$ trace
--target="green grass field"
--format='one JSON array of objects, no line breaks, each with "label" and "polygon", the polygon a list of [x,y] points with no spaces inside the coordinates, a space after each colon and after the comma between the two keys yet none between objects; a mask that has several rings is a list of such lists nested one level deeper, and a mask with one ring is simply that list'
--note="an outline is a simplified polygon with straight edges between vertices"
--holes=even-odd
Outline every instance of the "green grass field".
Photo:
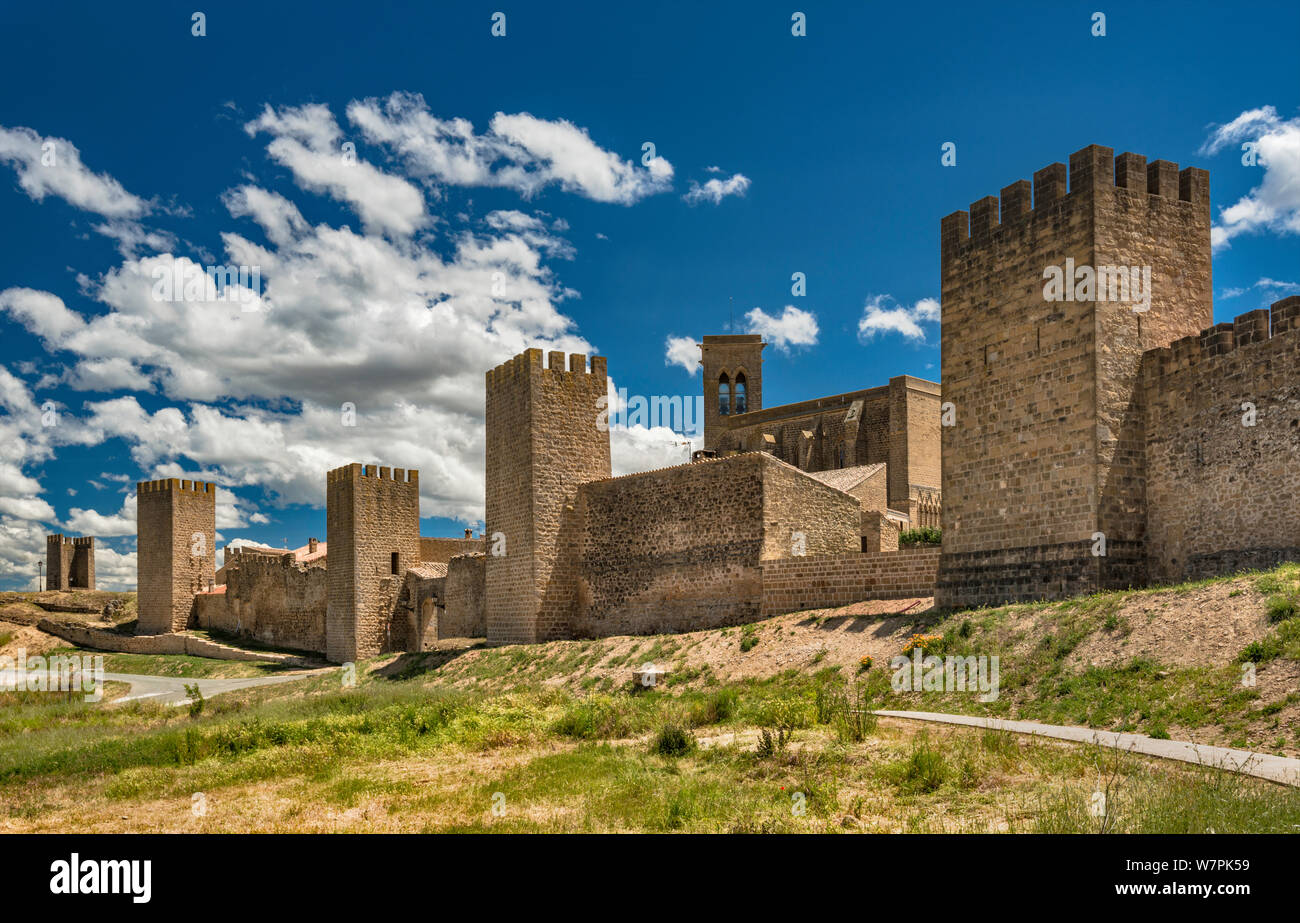
[{"label": "green grass field", "polygon": [[[954,614],[922,613],[911,629],[927,636],[926,653],[1002,656],[1001,697],[986,704],[969,695],[894,693],[887,665],[855,670],[811,661],[770,675],[725,681],[693,658],[701,639],[688,636],[567,642],[554,647],[508,647],[387,657],[362,667],[355,688],[342,688],[340,671],[214,697],[197,713],[135,702],[115,707],[33,693],[0,693],[0,815],[10,830],[219,831],[517,831],[903,832],[1293,832],[1300,828],[1300,791],[1242,776],[1084,746],[995,732],[876,719],[870,709],[919,707],[1139,731],[1159,736],[1163,727],[1201,728],[1267,739],[1269,718],[1285,714],[1290,696],[1266,706],[1239,678],[1247,662],[1264,671],[1296,661],[1300,566],[1242,578],[1266,599],[1269,631],[1224,666],[1179,667],[1136,659],[1105,666],[1074,665],[1069,655],[1089,640],[1123,631],[1116,614],[1141,591]],[[110,655],[110,670],[201,677],[266,666],[187,658]],[[720,630],[710,639],[743,657],[781,644],[779,630]],[[626,678],[646,659],[671,665],[668,683],[647,691]],[[191,810],[201,793],[205,812]]]},{"label": "green grass field", "polygon": [[[889,726],[856,709],[867,702],[867,689],[827,671],[680,692],[625,689],[580,697],[554,688],[493,694],[439,691],[422,674],[395,681],[368,676],[356,689],[339,689],[333,675],[211,700],[200,715],[136,704],[110,709],[74,702],[12,702],[0,714],[0,791],[10,823],[26,829],[54,829],[72,819],[118,830],[140,830],[853,831],[1188,831],[1287,831],[1300,822],[1300,793],[1238,776],[988,731]],[[1103,778],[1111,810],[1099,818],[1088,811]],[[197,819],[187,810],[195,792],[203,792],[210,812]]]}]

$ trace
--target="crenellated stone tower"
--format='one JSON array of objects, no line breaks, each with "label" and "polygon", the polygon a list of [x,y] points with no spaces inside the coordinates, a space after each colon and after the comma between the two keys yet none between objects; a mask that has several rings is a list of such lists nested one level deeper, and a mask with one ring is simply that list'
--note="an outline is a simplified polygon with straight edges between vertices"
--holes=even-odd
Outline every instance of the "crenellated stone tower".
[{"label": "crenellated stone tower", "polygon": [[585,355],[569,355],[566,370],[564,352],[549,352],[549,367],[544,367],[542,349],[530,349],[486,373],[486,600],[487,634],[489,643],[527,643],[567,637],[576,594],[576,497],[580,484],[612,476],[608,419],[606,358],[593,355],[589,371]]},{"label": "crenellated stone tower", "polygon": [[[1207,171],[1178,165],[1092,145],[1035,173],[1032,185],[1023,179],[941,220],[942,401],[956,420],[942,427],[943,550],[935,604],[956,607],[1065,596],[1145,583],[1146,476],[1141,371],[1143,353],[1198,333],[1212,321],[1209,188]],[[1048,292],[1052,272],[1060,272],[1065,285]],[[1140,301],[1149,270],[1149,303]]]},{"label": "crenellated stone tower", "polygon": [[353,464],[327,472],[327,496],[328,598],[326,616],[326,657],[337,664],[372,658],[386,651],[406,648],[414,640],[406,637],[407,620],[396,613],[404,571],[420,561],[419,510],[419,471]]},{"label": "crenellated stone tower", "polygon": [[137,483],[137,554],[138,632],[142,634],[167,633],[186,629],[193,610],[195,595],[211,586],[215,579],[215,483],[172,479]]},{"label": "crenellated stone tower", "polygon": [[47,573],[46,590],[85,589],[94,590],[95,583],[94,537],[69,537],[58,534],[47,535]]}]

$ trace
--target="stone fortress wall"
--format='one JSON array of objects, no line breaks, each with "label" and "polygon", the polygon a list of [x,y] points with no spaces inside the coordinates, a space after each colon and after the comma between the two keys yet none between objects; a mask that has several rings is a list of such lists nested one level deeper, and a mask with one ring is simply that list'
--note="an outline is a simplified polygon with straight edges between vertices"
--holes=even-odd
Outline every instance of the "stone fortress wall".
[{"label": "stone fortress wall", "polygon": [[[957,607],[1046,598],[1219,575],[1300,558],[1300,375],[1298,369],[1300,296],[1212,326],[1209,177],[1205,171],[1092,145],[1034,174],[1033,187],[1024,179],[942,221],[943,398],[954,405],[958,424],[943,428],[943,549],[935,601],[943,607]],[[1045,298],[1044,273],[1068,260],[1096,274],[1090,297],[1061,301]],[[1150,272],[1149,302],[1125,301],[1117,268]]]},{"label": "stone fortress wall", "polygon": [[[883,513],[892,488],[904,507],[910,502],[930,508],[938,502],[938,385],[903,376],[885,388],[800,405],[762,409],[762,340],[755,336],[706,337],[701,352],[706,374],[705,455],[689,464],[619,477],[609,477],[609,433],[598,425],[606,391],[606,359],[578,357],[553,352],[544,368],[540,349],[528,351],[486,374],[487,478],[486,632],[490,643],[533,642],[555,638],[680,631],[734,624],[762,617],[765,562],[811,555],[864,555],[867,510]],[[787,444],[773,420],[809,428],[818,451],[785,458]],[[744,403],[722,406],[720,381],[725,378]],[[821,451],[837,439],[854,448],[851,455]],[[909,514],[895,512],[888,524],[897,547],[896,522]],[[752,432],[764,436],[755,451],[744,443]],[[883,554],[878,523],[873,551]],[[860,574],[855,586],[870,595]]]},{"label": "stone fortress wall", "polygon": [[267,646],[319,653],[326,652],[326,618],[328,599],[328,578],[324,560],[305,563],[295,560],[292,553],[277,555],[244,552],[228,562],[226,581],[219,590],[198,594],[196,622],[199,628],[255,641]]},{"label": "stone fortress wall", "polygon": [[[889,461],[825,470],[818,479],[771,452],[734,452],[676,467],[611,478],[609,432],[600,425],[608,387],[604,359],[529,350],[487,374],[488,443],[486,532],[477,539],[419,537],[418,472],[352,464],[327,473],[327,542],[290,550],[246,547],[228,550],[220,582],[198,580],[173,631],[192,625],[276,647],[320,653],[337,663],[365,659],[390,651],[418,651],[451,637],[487,637],[491,643],[530,642],[552,638],[683,630],[735,624],[759,618],[770,604],[763,577],[770,562],[810,555],[819,559],[862,558],[867,517],[876,514],[874,552],[897,547],[897,528],[909,514],[887,509],[891,483]],[[931,384],[902,378],[876,392],[872,441],[882,455],[931,480],[922,458],[936,454],[899,422],[911,419],[919,434],[926,428],[912,404],[934,398]],[[893,565],[884,559],[868,572],[839,564],[843,576],[828,593],[868,598]],[[142,543],[157,541],[167,518],[142,518]],[[919,502],[909,475],[900,480],[903,505]],[[843,427],[843,409],[836,403],[836,427]],[[756,384],[761,378],[761,362],[752,368]],[[905,556],[891,559],[910,572]]]},{"label": "stone fortress wall", "polygon": [[1270,566],[1286,560],[1300,560],[1300,357],[1300,295],[1274,303],[1271,310],[1255,310],[1146,354],[1143,371],[1148,577],[1152,582],[1175,582]]},{"label": "stone fortress wall", "polygon": [[824,485],[765,453],[749,453],[582,484],[576,506],[575,529],[579,542],[578,593],[570,632],[579,637],[683,631],[741,623],[759,618],[762,605],[762,561],[791,554],[796,532],[809,553],[858,552],[860,508],[856,499]]},{"label": "stone fortress wall", "polygon": [[436,613],[436,630],[431,640],[439,641],[454,638],[481,638],[486,636],[485,601],[485,582],[486,554],[479,552],[454,556],[448,561],[444,595]]},{"label": "stone fortress wall", "polygon": [[[192,550],[212,547],[213,485],[166,481],[139,485],[141,630],[168,632],[198,621],[279,645],[321,651],[337,662],[423,648],[450,637],[486,637],[490,644],[689,630],[862,600],[935,596],[938,606],[955,608],[1062,596],[1223,573],[1300,557],[1300,297],[1212,326],[1207,173],[1093,145],[941,221],[942,386],[903,375],[882,386],[776,407],[763,407],[762,338],[751,335],[704,336],[705,448],[691,464],[611,478],[606,359],[530,349],[486,373],[486,531],[476,540],[420,537],[418,473],[354,463],[327,476],[328,563],[265,549],[236,556],[212,590],[212,560]],[[1093,270],[1094,288],[1048,299],[1043,282],[1053,267]],[[942,525],[943,547],[899,547],[900,529]],[[1144,294],[1121,287],[1120,269],[1150,273]],[[61,543],[49,547],[61,581],[66,570]]]}]

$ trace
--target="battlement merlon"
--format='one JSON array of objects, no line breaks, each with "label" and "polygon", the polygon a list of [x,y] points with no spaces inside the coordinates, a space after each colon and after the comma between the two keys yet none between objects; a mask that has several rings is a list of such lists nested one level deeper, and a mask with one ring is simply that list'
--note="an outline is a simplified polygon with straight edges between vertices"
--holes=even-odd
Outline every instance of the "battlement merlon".
[{"label": "battlement merlon", "polygon": [[1300,295],[1286,298],[1272,304],[1270,309],[1257,309],[1238,316],[1233,321],[1216,324],[1196,335],[1184,337],[1174,341],[1169,347],[1149,350],[1143,356],[1145,383],[1148,388],[1155,387],[1161,378],[1194,368],[1201,360],[1229,353],[1238,348],[1267,341],[1279,336],[1300,331]]},{"label": "battlement merlon", "polygon": [[[566,369],[566,354],[561,351],[550,351],[545,358],[540,348],[530,348],[494,368],[487,371],[485,377],[488,386],[501,385],[517,377],[534,374],[540,375],[544,371],[571,376],[590,375],[594,378],[603,379],[607,377],[607,360],[604,356],[580,354],[568,354]],[[588,370],[588,358],[590,358],[590,370]]]},{"label": "battlement merlon", "polygon": [[418,488],[419,478],[419,473],[417,469],[411,469],[391,468],[377,465],[364,465],[360,463],[352,463],[327,471],[327,484],[342,481],[364,478],[371,478],[409,484]]},{"label": "battlement merlon", "polygon": [[86,546],[93,546],[95,541],[94,537],[73,537],[60,534],[47,534],[47,546],[59,546],[63,545],[75,547]]},{"label": "battlement merlon", "polygon": [[136,482],[137,494],[176,491],[199,494],[215,494],[216,486],[214,482],[207,482],[184,480],[173,478],[160,480]]},{"label": "battlement merlon", "polygon": [[1032,196],[1030,182],[1022,179],[1003,188],[999,197],[987,196],[971,204],[969,211],[956,211],[941,219],[941,262],[946,264],[950,259],[989,242],[999,231],[1019,224],[1065,200],[1079,201],[1092,196],[1099,187],[1124,188],[1130,193],[1157,196],[1172,203],[1180,202],[1203,213],[1207,228],[1210,220],[1209,173],[1203,169],[1188,166],[1180,171],[1177,164],[1162,160],[1147,162],[1144,156],[1126,152],[1114,157],[1112,148],[1090,145],[1071,155],[1069,165],[1054,163],[1033,173]]}]

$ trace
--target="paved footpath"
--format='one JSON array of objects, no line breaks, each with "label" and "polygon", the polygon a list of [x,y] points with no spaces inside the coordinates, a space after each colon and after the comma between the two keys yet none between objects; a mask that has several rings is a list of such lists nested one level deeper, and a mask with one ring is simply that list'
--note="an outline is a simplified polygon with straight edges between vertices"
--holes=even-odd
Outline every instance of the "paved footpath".
[{"label": "paved footpath", "polygon": [[992,729],[1086,743],[1093,743],[1135,753],[1225,769],[1292,786],[1300,786],[1300,759],[1187,742],[1152,738],[1144,735],[1106,731],[1080,727],[1047,725],[1035,722],[927,712],[879,710],[874,713],[880,716]]},{"label": "paved footpath", "polygon": [[184,688],[186,684],[198,684],[200,693],[206,698],[222,693],[250,687],[288,682],[315,675],[323,670],[263,677],[225,678],[191,678],[105,672],[104,679],[129,683],[131,687],[129,694],[116,700],[111,705],[138,700],[150,700],[176,706],[188,704],[189,697]]}]

